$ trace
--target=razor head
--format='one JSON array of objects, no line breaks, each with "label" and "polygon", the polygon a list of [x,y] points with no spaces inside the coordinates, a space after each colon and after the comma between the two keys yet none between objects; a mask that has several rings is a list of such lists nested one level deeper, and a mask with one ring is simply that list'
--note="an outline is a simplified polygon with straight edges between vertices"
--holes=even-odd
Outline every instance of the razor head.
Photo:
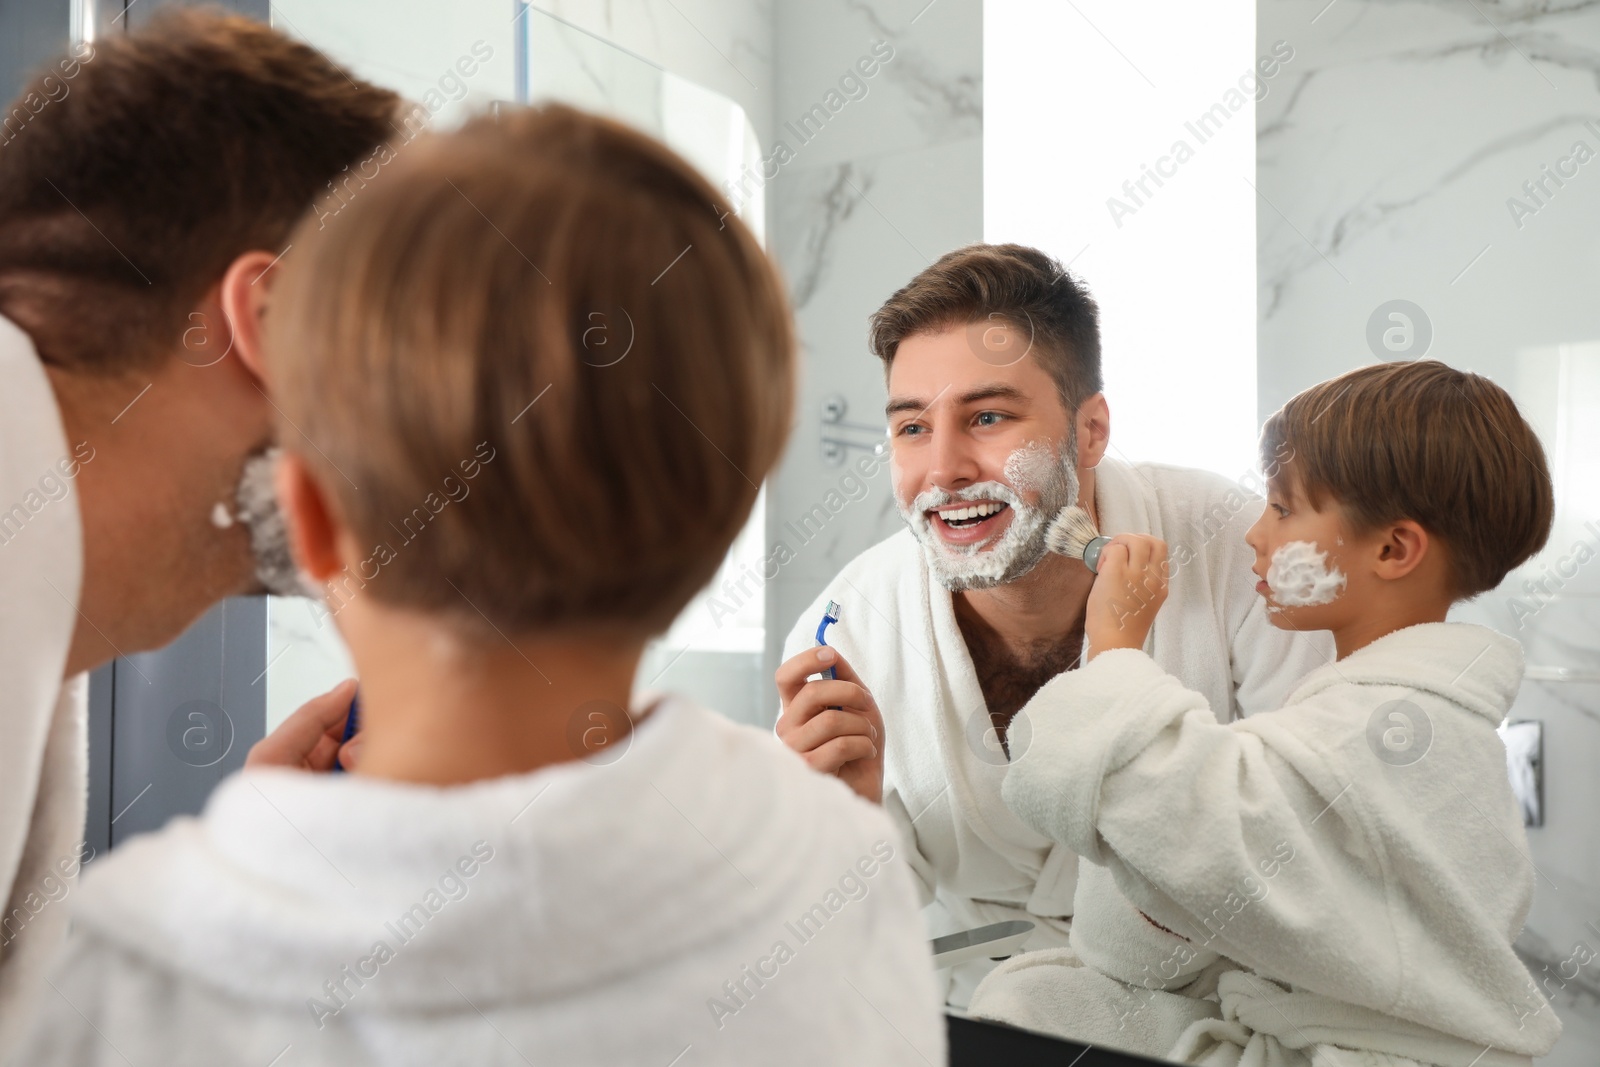
[{"label": "razor head", "polygon": [[833,622],[838,622],[841,614],[841,605],[837,602],[831,600],[827,603],[824,614],[827,618]]}]

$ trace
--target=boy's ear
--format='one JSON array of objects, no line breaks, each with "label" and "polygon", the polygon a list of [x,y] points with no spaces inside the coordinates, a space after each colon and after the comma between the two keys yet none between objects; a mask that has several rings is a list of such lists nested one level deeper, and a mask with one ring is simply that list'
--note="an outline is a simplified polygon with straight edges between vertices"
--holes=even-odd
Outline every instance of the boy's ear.
[{"label": "boy's ear", "polygon": [[340,528],[320,487],[299,456],[286,452],[278,458],[274,473],[274,484],[280,507],[283,513],[293,555],[300,570],[318,582],[324,582],[342,568],[338,547]]},{"label": "boy's ear", "polygon": [[232,350],[245,366],[264,387],[267,381],[261,347],[264,318],[267,310],[268,294],[280,256],[265,250],[253,250],[238,257],[231,263],[219,284],[219,301],[232,332]]},{"label": "boy's ear", "polygon": [[1403,519],[1382,530],[1377,539],[1377,556],[1373,572],[1379,577],[1388,580],[1394,580],[1405,576],[1416,570],[1432,548],[1432,540],[1426,530],[1413,520]]}]

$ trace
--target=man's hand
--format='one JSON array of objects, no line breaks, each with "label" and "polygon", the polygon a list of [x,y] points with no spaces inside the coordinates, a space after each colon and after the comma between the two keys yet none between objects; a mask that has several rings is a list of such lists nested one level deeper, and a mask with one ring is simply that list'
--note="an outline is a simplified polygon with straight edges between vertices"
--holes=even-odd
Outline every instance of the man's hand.
[{"label": "man's hand", "polygon": [[1166,542],[1146,535],[1125,534],[1114,537],[1101,551],[1096,581],[1091,590],[1086,611],[1085,629],[1091,660],[1099,653],[1116,648],[1143,648],[1158,611],[1167,596],[1170,572]]},{"label": "man's hand", "polygon": [[[877,804],[882,802],[884,728],[881,714],[869,691],[835,648],[820,647],[803,651],[782,664],[774,675],[783,709],[775,730],[781,741],[802,756],[814,770],[838,776],[859,795]],[[837,679],[808,681],[806,677],[831,667],[836,668]]]},{"label": "man's hand", "polygon": [[344,769],[351,770],[361,738],[359,733],[348,742],[341,743],[350,704],[356,690],[356,679],[348,679],[328,692],[309,701],[281,723],[279,727],[252,747],[245,762],[245,767],[280,766],[318,772],[331,771],[336,755]]}]

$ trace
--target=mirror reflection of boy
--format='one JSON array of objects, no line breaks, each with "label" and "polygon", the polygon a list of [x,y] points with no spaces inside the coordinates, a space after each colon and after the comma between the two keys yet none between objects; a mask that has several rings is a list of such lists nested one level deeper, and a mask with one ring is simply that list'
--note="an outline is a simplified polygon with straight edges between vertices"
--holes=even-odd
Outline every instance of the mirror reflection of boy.
[{"label": "mirror reflection of boy", "polygon": [[886,816],[838,782],[815,774],[774,738],[669,695],[630,700],[642,651],[718,569],[791,427],[795,342],[780,279],[754,238],[692,167],[650,138],[564,107],[481,118],[454,135],[417,138],[334,220],[301,224],[274,288],[262,341],[286,451],[276,476],[299,568],[343,598],[335,619],[361,677],[362,751],[350,775],[249,768],[220,785],[203,814],[130,842],[88,872],[48,1009],[19,1061],[26,1064],[211,1063],[912,1064],[944,1061],[943,1023],[912,884]]},{"label": "mirror reflection of boy", "polygon": [[1086,857],[1070,948],[1018,957],[996,970],[974,996],[973,1012],[1197,1064],[1525,1066],[1551,1049],[1562,1027],[1513,949],[1533,896],[1534,872],[1498,733],[1523,678],[1523,654],[1516,640],[1478,626],[1445,621],[1452,604],[1491,590],[1546,543],[1554,497],[1541,443],[1504,390],[1485,378],[1432,362],[1369,365],[1298,394],[1264,426],[1262,456],[1282,457],[1263,514],[1248,534],[1261,594],[1280,628],[1330,631],[1340,658],[1303,678],[1280,710],[1220,725],[1204,698],[1158,667],[1141,649],[1166,592],[1166,545],[1148,536],[1118,536],[1104,552],[1088,609],[1089,665],[1051,681],[1029,707],[1034,743],[1005,781],[1004,798],[1021,819]]}]

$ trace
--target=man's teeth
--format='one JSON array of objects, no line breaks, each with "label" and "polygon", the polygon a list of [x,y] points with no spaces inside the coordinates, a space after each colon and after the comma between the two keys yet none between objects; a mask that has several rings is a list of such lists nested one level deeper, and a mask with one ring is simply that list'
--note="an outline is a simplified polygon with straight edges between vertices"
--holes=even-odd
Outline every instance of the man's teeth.
[{"label": "man's teeth", "polygon": [[940,517],[947,523],[953,523],[985,518],[1000,511],[1005,505],[1000,503],[986,502],[962,508],[940,512]]}]

